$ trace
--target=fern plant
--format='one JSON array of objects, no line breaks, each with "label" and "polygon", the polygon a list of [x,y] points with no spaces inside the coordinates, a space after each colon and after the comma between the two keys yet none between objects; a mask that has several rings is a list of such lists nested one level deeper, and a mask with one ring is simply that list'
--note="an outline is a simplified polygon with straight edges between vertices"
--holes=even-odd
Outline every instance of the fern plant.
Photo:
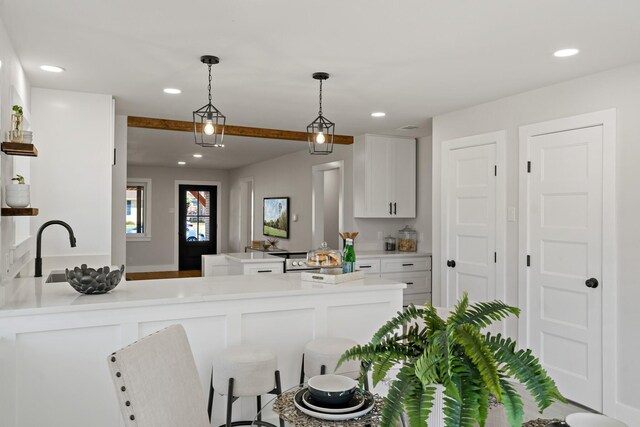
[{"label": "fern plant", "polygon": [[384,379],[391,368],[400,364],[400,369],[391,384],[381,411],[381,427],[394,427],[404,411],[412,427],[424,427],[430,414],[437,383],[444,386],[444,417],[446,427],[464,427],[485,426],[488,415],[491,394],[504,405],[509,423],[512,427],[522,427],[524,413],[522,400],[509,379],[516,379],[532,394],[541,412],[555,400],[567,402],[530,350],[517,350],[515,341],[500,334],[483,333],[482,329],[511,315],[519,316],[519,309],[497,301],[470,304],[466,292],[446,320],[439,317],[435,308],[427,302],[424,307],[409,306],[379,329],[368,344],[351,348],[341,356],[337,366],[348,360],[362,360],[361,380],[371,368],[374,385]]}]

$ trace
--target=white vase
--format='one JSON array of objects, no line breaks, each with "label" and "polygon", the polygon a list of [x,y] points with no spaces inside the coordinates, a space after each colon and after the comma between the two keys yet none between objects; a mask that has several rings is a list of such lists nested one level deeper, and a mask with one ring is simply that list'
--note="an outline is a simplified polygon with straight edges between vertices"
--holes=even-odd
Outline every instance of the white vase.
[{"label": "white vase", "polygon": [[444,393],[445,387],[439,384],[435,384],[436,392],[434,393],[434,397],[430,415],[427,420],[427,427],[445,427],[444,416]]},{"label": "white vase", "polygon": [[24,208],[29,206],[30,202],[30,186],[26,184],[10,184],[5,187],[5,202],[9,207],[16,208]]}]

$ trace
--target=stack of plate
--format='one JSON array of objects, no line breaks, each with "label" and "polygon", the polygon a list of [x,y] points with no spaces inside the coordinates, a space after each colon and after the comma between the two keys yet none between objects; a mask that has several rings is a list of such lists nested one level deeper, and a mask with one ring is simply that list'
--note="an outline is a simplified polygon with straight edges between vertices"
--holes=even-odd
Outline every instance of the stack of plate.
[{"label": "stack of plate", "polygon": [[294,404],[300,411],[309,416],[321,419],[334,421],[347,420],[364,416],[374,408],[375,400],[371,392],[362,392],[357,389],[357,384],[353,379],[339,375],[322,375],[310,379],[307,387],[298,391],[294,397]]}]

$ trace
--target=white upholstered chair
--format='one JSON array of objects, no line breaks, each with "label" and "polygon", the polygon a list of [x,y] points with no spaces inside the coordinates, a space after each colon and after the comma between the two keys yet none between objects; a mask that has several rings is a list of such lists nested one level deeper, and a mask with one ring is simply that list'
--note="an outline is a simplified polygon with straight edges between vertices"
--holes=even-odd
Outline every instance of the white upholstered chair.
[{"label": "white upholstered chair", "polygon": [[177,426],[210,427],[207,415],[205,398],[185,331],[181,325],[174,325],[150,335],[108,356],[108,364],[126,427],[173,427]]}]

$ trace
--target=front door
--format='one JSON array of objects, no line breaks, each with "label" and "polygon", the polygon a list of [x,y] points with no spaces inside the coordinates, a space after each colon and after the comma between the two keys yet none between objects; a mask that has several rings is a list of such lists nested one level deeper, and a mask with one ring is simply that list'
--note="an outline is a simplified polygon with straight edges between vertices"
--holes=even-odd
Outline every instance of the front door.
[{"label": "front door", "polygon": [[[471,146],[457,145],[452,140],[454,146],[448,147],[447,172],[446,196],[445,207],[446,230],[443,255],[447,267],[443,265],[446,288],[445,300],[448,307],[453,307],[464,291],[468,293],[471,301],[486,301],[496,298],[496,191],[497,187],[496,172],[496,143]],[[478,135],[478,143],[487,138]]]},{"label": "front door", "polygon": [[179,234],[179,270],[201,270],[201,256],[205,254],[214,254],[218,251],[216,246],[217,238],[217,225],[216,221],[217,215],[217,187],[201,185],[179,185],[178,194],[178,202],[179,212],[178,219]]},{"label": "front door", "polygon": [[538,355],[544,367],[556,382],[561,392],[570,399],[598,411],[602,410],[602,286],[599,282],[602,274],[602,211],[603,166],[602,159],[603,126],[596,126],[529,137],[527,142],[531,165],[528,175],[528,233],[529,271],[528,281],[529,297],[528,323],[531,349]]}]

